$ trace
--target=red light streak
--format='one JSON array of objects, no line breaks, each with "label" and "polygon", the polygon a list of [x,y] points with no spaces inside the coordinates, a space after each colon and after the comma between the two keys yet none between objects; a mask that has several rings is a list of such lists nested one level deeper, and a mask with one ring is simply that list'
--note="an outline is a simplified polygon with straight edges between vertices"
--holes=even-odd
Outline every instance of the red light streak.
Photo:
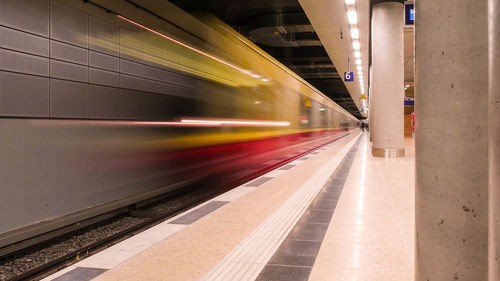
[{"label": "red light streak", "polygon": [[191,50],[197,53],[207,57],[237,70],[241,72],[249,75],[255,78],[259,78],[261,76],[251,73],[250,71],[246,70],[243,69],[223,60],[202,51],[198,49],[181,42],[164,34],[152,29],[145,26],[132,20],[120,15],[115,15],[119,18],[137,26],[146,30],[152,33],[168,40]]}]

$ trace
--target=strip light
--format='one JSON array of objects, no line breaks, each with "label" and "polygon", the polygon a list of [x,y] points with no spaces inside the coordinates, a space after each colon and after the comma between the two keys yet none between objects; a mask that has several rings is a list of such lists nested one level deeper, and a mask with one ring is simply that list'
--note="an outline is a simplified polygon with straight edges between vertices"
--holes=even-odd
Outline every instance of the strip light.
[{"label": "strip light", "polygon": [[357,16],[357,15],[356,11],[348,11],[347,14],[349,24],[353,24],[351,25],[357,24],[358,21]]},{"label": "strip light", "polygon": [[241,68],[223,60],[200,50],[177,40],[164,34],[152,29],[125,17],[117,14],[116,16],[121,19],[139,27],[170,41],[174,43],[182,46],[197,53],[207,57],[239,71],[255,78],[260,78],[262,77],[249,71]]},{"label": "strip light", "polygon": [[291,122],[285,121],[273,121],[251,120],[235,120],[213,119],[214,120],[206,119],[182,119],[180,122],[184,124],[209,124],[219,126],[229,125],[232,126],[289,126]]},{"label": "strip light", "polygon": [[[101,125],[108,126],[155,126],[178,127],[216,127],[227,126],[250,127],[283,127],[290,126],[290,122],[284,121],[249,120],[235,119],[182,119],[177,121],[123,121],[115,120],[111,121],[107,120],[55,120],[55,122],[59,122],[60,125],[75,126]],[[39,121],[35,119],[34,123],[37,124]]]},{"label": "strip light", "polygon": [[360,36],[359,32],[357,10],[355,3],[355,0],[345,0],[346,8],[346,12],[348,20],[350,27],[352,42],[353,49],[354,51],[354,55],[357,67],[359,80],[359,85],[361,89],[361,94],[364,94],[364,85],[362,68],[361,51],[361,45],[359,40]]},{"label": "strip light", "polygon": [[228,126],[253,127],[257,126],[262,127],[283,127],[290,126],[290,122],[286,121],[278,121],[256,120],[230,119],[183,119],[176,121],[97,121],[88,121],[82,122],[74,121],[67,124],[74,125],[88,125],[89,123],[98,125],[121,126],[128,125],[151,126],[194,127],[211,127]]},{"label": "strip light", "polygon": [[352,28],[351,31],[351,35],[352,39],[359,39],[359,30],[356,28]]}]

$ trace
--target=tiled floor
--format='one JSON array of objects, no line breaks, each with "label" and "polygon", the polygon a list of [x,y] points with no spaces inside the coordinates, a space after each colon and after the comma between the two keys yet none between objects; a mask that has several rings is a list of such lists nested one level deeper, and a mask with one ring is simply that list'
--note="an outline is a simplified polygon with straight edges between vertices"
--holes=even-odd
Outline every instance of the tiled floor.
[{"label": "tiled floor", "polygon": [[[308,208],[266,265],[263,270],[257,278],[258,281],[266,281],[270,280],[279,281],[306,281],[309,277],[312,268],[314,264],[338,201],[358,147],[358,145],[354,145],[350,150],[311,203]],[[280,274],[285,271],[293,272],[293,276]]]},{"label": "tiled floor", "polygon": [[[289,164],[295,166],[288,170],[281,170],[281,174],[257,187],[242,186],[246,189],[253,188],[249,192],[191,224],[160,242],[116,266],[99,276],[96,280],[177,280],[255,280],[261,271],[311,202],[321,189],[357,139],[358,134],[353,134],[327,146],[322,152],[305,160],[297,159]],[[309,215],[311,222],[327,223],[328,219],[319,211],[312,210]],[[292,276],[299,276],[304,273],[303,270],[285,271]],[[320,242],[316,242],[317,246],[315,252],[319,249]],[[221,197],[219,201],[227,201]],[[311,252],[303,252],[310,256]]]},{"label": "tiled floor", "polygon": [[[97,278],[101,280],[214,280],[245,280],[304,281],[308,280],[333,281],[368,280],[372,281],[413,280],[414,224],[414,148],[412,139],[406,139],[406,158],[372,158],[368,132],[357,138],[357,134],[342,139],[216,198],[200,207],[156,227],[158,231],[149,235],[138,235],[124,242],[124,246],[115,245],[116,249],[81,262],[61,279],[80,276],[74,280],[87,280],[101,273],[95,270],[112,269]],[[167,234],[168,238],[158,238],[159,234]],[[152,245],[146,247],[145,241]]]},{"label": "tiled floor", "polygon": [[380,158],[372,157],[370,152],[371,148],[368,134],[365,134],[352,166],[341,196],[310,276],[309,281],[349,281],[354,280],[379,281],[399,281],[414,280],[414,148],[413,139],[405,139],[406,156],[402,158]]}]

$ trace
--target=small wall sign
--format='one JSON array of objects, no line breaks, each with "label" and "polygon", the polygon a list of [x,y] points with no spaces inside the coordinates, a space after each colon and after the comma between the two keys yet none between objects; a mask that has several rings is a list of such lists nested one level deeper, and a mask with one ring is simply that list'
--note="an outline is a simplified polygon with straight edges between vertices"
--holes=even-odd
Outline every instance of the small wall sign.
[{"label": "small wall sign", "polygon": [[346,82],[350,82],[354,81],[354,72],[344,72],[344,81]]}]

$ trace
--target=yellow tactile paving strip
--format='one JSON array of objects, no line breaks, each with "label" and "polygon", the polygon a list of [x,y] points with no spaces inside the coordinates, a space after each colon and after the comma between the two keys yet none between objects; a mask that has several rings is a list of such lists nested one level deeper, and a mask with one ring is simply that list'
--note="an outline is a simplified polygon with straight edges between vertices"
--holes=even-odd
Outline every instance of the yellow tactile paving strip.
[{"label": "yellow tactile paving strip", "polygon": [[215,266],[271,214],[276,210],[287,200],[319,169],[334,155],[358,135],[353,134],[336,142],[333,146],[310,158],[300,165],[293,168],[233,202],[208,215],[156,245],[103,274],[93,280],[199,280]]}]

